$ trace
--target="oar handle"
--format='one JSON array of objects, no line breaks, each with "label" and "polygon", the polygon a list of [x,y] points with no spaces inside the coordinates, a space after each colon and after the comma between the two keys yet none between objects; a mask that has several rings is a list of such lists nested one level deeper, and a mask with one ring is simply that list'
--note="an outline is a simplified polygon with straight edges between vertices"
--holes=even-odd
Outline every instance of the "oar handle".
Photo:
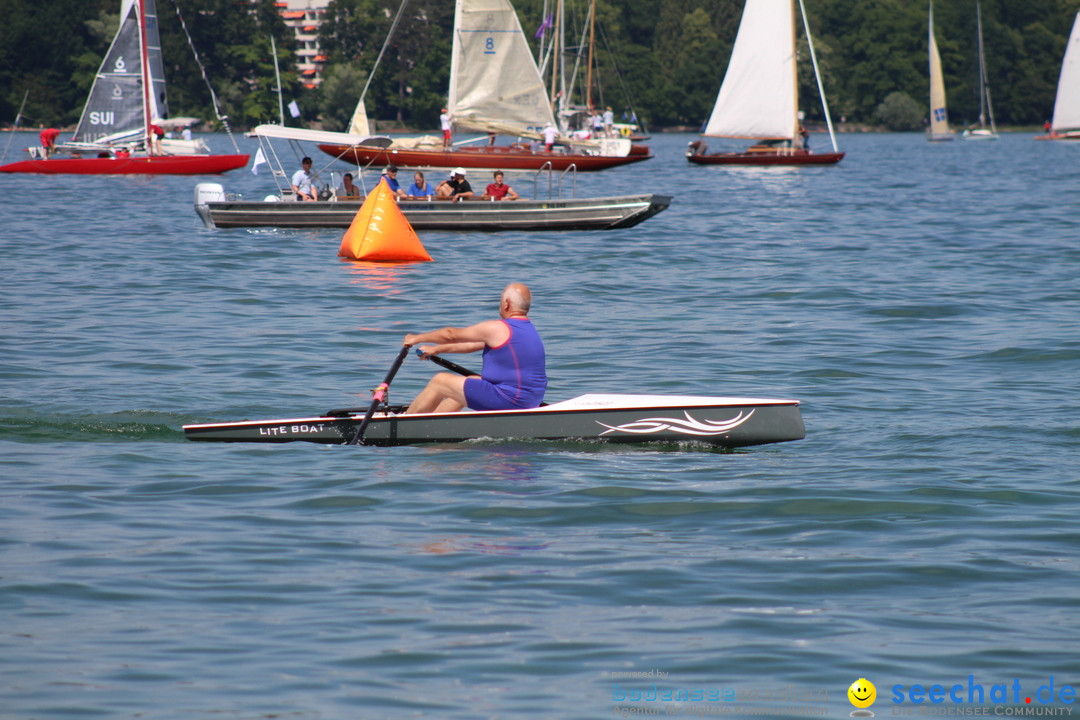
[{"label": "oar handle", "polygon": [[382,383],[374,390],[372,401],[361,423],[353,436],[347,444],[354,445],[360,443],[376,409],[385,399],[390,384],[404,360],[409,350],[409,346],[403,345]]},{"label": "oar handle", "polygon": [[[431,355],[427,359],[447,369],[464,376],[477,376],[480,375],[451,361],[445,359],[437,355]],[[415,351],[418,357],[423,357],[423,350],[418,346]]]}]

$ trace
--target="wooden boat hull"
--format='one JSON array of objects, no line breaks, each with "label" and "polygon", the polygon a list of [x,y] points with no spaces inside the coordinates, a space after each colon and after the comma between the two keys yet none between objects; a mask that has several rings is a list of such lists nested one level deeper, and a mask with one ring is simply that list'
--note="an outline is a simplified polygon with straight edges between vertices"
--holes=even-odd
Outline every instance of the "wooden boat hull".
[{"label": "wooden boat hull", "polygon": [[[646,195],[583,199],[525,200],[495,202],[479,200],[458,202],[440,201],[400,201],[399,207],[415,230],[521,231],[552,230],[606,230],[632,227],[666,209],[673,198],[669,196]],[[302,202],[290,201],[274,202],[228,201],[196,203],[196,211],[207,226],[220,228],[243,227],[349,228],[363,200],[350,201]]]},{"label": "wooden boat hull", "polygon": [[319,149],[327,154],[359,166],[392,164],[402,168],[447,168],[462,167],[467,169],[515,171],[543,169],[549,165],[553,171],[562,171],[574,166],[578,172],[598,171],[643,161],[653,158],[647,146],[633,145],[627,156],[611,156],[574,153],[535,151],[506,146],[482,147],[462,147],[449,150],[426,150],[358,145],[318,144]]},{"label": "wooden boat hull", "polygon": [[244,154],[224,155],[189,155],[137,156],[125,158],[99,158],[93,157],[71,158],[32,159],[0,166],[0,172],[14,173],[105,175],[185,175],[218,174],[242,167],[247,164],[250,155]]},{"label": "wooden boat hull", "polygon": [[797,151],[765,152],[716,153],[708,154],[687,154],[688,162],[704,165],[731,165],[776,166],[827,165],[838,163],[846,154],[842,152],[826,153],[813,153],[808,151],[796,150]]},{"label": "wooden boat hull", "polygon": [[[803,439],[805,432],[798,401],[772,399],[638,395],[588,395],[530,410],[418,414],[376,413],[365,434],[365,444],[388,446],[430,443],[458,443],[481,439],[557,441],[578,440],[620,443],[689,442],[732,448]],[[329,415],[270,420],[184,425],[185,438],[194,441],[283,443],[298,441],[328,444],[346,444],[364,418],[362,410],[341,418],[338,410]]]}]

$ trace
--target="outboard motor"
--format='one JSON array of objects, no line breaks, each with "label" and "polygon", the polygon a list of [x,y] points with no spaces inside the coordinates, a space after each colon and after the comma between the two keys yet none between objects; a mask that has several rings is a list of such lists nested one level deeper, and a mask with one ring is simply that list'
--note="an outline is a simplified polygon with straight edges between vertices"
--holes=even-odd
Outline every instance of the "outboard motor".
[{"label": "outboard motor", "polygon": [[207,228],[214,228],[215,226],[209,212],[207,203],[214,202],[224,202],[226,198],[223,186],[217,183],[200,183],[196,185],[194,192],[195,208],[199,216],[203,219],[204,223]]}]

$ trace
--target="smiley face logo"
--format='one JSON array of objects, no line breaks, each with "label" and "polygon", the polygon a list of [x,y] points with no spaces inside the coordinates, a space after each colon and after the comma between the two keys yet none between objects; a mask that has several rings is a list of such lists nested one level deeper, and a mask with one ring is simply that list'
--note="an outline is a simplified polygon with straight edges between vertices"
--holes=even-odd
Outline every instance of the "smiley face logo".
[{"label": "smiley face logo", "polygon": [[851,704],[857,708],[867,708],[873,704],[876,699],[876,688],[872,683],[864,678],[860,678],[851,685],[848,690],[848,697]]}]

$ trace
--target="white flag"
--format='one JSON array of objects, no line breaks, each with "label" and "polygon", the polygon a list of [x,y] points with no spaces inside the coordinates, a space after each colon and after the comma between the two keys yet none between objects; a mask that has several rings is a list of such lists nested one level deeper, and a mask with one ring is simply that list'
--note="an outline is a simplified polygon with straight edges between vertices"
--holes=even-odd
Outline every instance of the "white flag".
[{"label": "white flag", "polygon": [[253,163],[251,170],[253,174],[258,174],[258,166],[267,162],[267,160],[261,146],[257,151]]},{"label": "white flag", "polygon": [[294,100],[289,103],[288,107],[292,117],[296,118],[300,117],[300,110],[297,102]]}]

